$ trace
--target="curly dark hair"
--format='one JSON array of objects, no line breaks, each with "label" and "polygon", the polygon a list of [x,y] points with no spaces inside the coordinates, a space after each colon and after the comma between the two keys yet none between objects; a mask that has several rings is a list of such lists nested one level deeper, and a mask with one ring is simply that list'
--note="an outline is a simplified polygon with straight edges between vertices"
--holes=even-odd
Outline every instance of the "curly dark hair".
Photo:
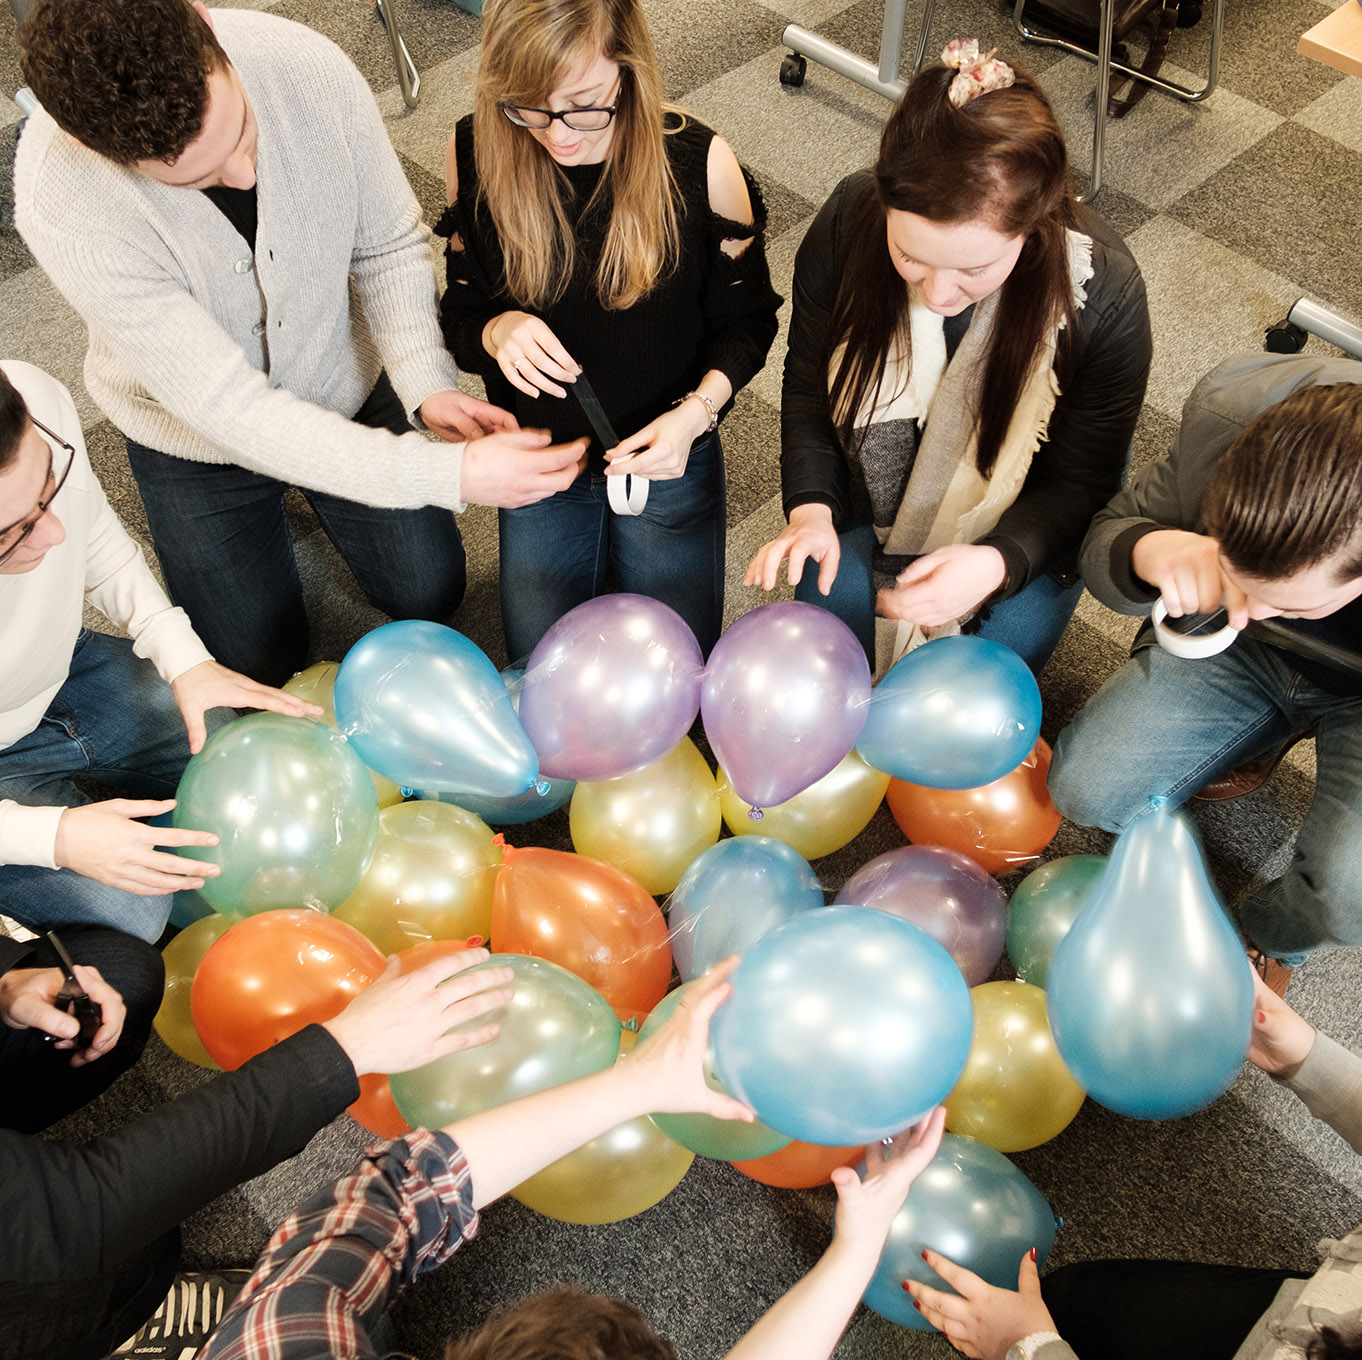
[{"label": "curly dark hair", "polygon": [[172,164],[201,132],[208,96],[208,76],[230,64],[208,23],[184,0],[42,0],[18,31],[24,79],[59,126],[85,146],[123,165],[151,159]]},{"label": "curly dark hair", "polygon": [[445,1360],[677,1360],[671,1344],[656,1334],[638,1309],[625,1301],[562,1286],[524,1299],[495,1311],[477,1331],[450,1345]]}]

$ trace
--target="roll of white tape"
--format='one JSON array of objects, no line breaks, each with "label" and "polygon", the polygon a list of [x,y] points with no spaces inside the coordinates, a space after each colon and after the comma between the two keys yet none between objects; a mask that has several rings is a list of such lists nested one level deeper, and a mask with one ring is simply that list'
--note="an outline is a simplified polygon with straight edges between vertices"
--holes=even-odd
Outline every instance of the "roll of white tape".
[{"label": "roll of white tape", "polygon": [[1158,643],[1166,651],[1181,658],[1202,659],[1217,655],[1233,644],[1239,633],[1238,629],[1227,625],[1210,634],[1201,635],[1181,633],[1168,627],[1165,621],[1169,615],[1165,601],[1160,597],[1154,605],[1151,617]]},{"label": "roll of white tape", "polygon": [[638,516],[646,506],[649,488],[649,479],[640,475],[632,474],[607,476],[608,500],[613,513],[623,515]]}]

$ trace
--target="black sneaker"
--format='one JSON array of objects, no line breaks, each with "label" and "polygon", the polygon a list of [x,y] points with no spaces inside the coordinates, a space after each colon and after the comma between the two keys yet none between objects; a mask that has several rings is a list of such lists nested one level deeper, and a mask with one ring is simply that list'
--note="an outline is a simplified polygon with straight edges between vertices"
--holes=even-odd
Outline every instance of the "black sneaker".
[{"label": "black sneaker", "polygon": [[177,1274],[165,1299],[152,1316],[135,1335],[120,1345],[107,1360],[119,1357],[141,1357],[145,1360],[190,1360],[206,1342],[250,1276],[250,1271],[242,1269]]}]

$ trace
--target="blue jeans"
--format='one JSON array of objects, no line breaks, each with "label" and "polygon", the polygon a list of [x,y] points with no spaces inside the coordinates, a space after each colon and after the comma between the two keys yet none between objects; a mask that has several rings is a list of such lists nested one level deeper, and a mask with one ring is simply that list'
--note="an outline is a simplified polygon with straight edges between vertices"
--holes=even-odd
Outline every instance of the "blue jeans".
[{"label": "blue jeans", "polygon": [[1243,931],[1264,951],[1294,966],[1320,946],[1362,945],[1362,700],[1330,694],[1302,678],[1285,653],[1242,636],[1228,651],[1203,660],[1178,659],[1156,646],[1144,647],[1098,690],[1056,742],[1048,785],[1057,808],[1073,822],[1119,832],[1148,808],[1150,796],[1163,795],[1179,806],[1210,779],[1281,746],[1294,731],[1312,731],[1318,741],[1316,792],[1285,874],[1247,897],[1238,910]]},{"label": "blue jeans", "polygon": [[609,509],[605,476],[583,472],[568,489],[528,507],[500,512],[500,587],[503,623],[509,661],[523,661],[553,623],[572,608],[605,592],[610,584],[620,591],[645,595],[669,605],[688,623],[706,656],[722,629],[726,525],[726,506],[722,447],[716,431],[693,444],[683,478],[652,481],[645,511],[636,517],[615,514]]},{"label": "blue jeans", "polygon": [[[150,531],[171,598],[185,609],[204,643],[219,662],[264,683],[279,685],[309,662],[309,629],[283,498],[288,484],[233,465],[199,463],[158,452],[128,439],[128,457],[146,510]],[[434,507],[411,510],[377,509],[314,490],[302,491],[372,605],[392,618],[447,622],[464,598],[467,561],[453,514]],[[408,434],[412,428],[386,376],[382,377],[354,421],[368,426]]]},{"label": "blue jeans", "polygon": [[[130,641],[85,630],[77,640],[67,678],[34,731],[0,752],[0,796],[23,804],[78,807],[92,800],[72,783],[72,776],[88,776],[133,799],[173,798],[189,756],[185,726],[170,689],[149,661],[134,657]],[[73,924],[109,926],[154,943],[164,929],[172,905],[171,895],[143,896],[108,886],[67,869],[11,865],[0,866],[0,911],[32,929]],[[209,716],[209,732],[229,715],[220,710]]]},{"label": "blue jeans", "polygon": [[[1036,674],[1043,668],[1072,616],[1082,592],[1081,582],[1067,588],[1048,576],[1040,576],[1016,595],[995,603],[977,634],[1012,648]],[[876,538],[872,526],[860,524],[839,534],[841,553],[837,575],[828,596],[818,593],[816,563],[808,563],[795,592],[796,599],[828,609],[848,625],[860,641],[873,668],[875,664],[875,616],[876,590],[872,567]]]}]

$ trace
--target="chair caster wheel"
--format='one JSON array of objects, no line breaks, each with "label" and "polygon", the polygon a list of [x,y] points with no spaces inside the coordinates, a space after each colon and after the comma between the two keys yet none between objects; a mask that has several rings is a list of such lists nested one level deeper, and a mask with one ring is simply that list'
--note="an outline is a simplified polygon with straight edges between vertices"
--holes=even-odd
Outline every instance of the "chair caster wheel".
[{"label": "chair caster wheel", "polygon": [[804,84],[807,68],[807,61],[803,55],[788,53],[783,58],[780,66],[779,79],[782,85],[794,87],[799,87]]},{"label": "chair caster wheel", "polygon": [[1307,340],[1307,332],[1286,318],[1268,328],[1265,333],[1264,348],[1268,353],[1291,354],[1302,352]]}]

